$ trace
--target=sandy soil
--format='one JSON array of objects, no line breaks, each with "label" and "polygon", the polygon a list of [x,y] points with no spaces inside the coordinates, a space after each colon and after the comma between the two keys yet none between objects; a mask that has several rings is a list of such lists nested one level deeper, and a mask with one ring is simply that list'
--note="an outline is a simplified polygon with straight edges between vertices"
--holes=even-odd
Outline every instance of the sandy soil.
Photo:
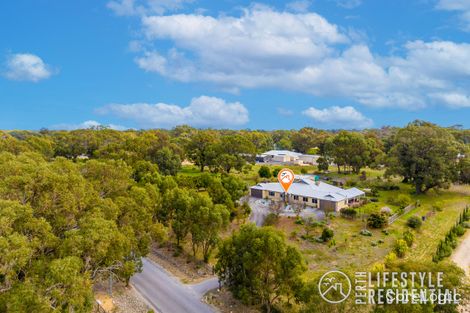
[{"label": "sandy soil", "polygon": [[159,247],[155,245],[151,248],[151,252],[147,257],[164,268],[173,275],[177,277],[182,283],[191,284],[197,283],[214,277],[211,266],[200,261],[193,261],[191,256],[183,252],[178,256],[174,256],[175,251],[171,245],[167,245],[163,247]]},{"label": "sandy soil", "polygon": [[[101,307],[103,309],[107,312],[120,313],[147,313],[150,308],[146,302],[135,289],[130,286],[126,287],[122,282],[118,282],[113,285],[113,295],[111,298],[107,291],[107,286],[105,282],[97,283],[94,287],[95,295],[95,299],[100,301]],[[94,312],[102,312],[104,310],[98,310]]]},{"label": "sandy soil", "polygon": [[451,257],[454,262],[460,267],[465,270],[467,276],[470,276],[470,231],[467,231],[467,232],[463,240],[457,248]]}]

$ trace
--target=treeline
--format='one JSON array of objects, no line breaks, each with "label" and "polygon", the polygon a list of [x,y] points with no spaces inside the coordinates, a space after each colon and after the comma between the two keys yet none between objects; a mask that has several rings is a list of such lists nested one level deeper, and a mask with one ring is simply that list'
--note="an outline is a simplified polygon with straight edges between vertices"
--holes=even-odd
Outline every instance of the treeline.
[{"label": "treeline", "polygon": [[157,165],[160,173],[166,175],[175,175],[180,169],[182,160],[191,161],[203,171],[207,169],[213,172],[229,173],[233,170],[241,171],[247,163],[254,162],[255,155],[272,149],[284,149],[322,155],[318,161],[320,170],[327,171],[334,165],[338,172],[352,172],[357,174],[365,167],[377,168],[387,166],[387,175],[398,175],[414,185],[417,193],[425,192],[431,188],[448,186],[452,182],[470,183],[470,157],[469,159],[470,130],[463,130],[458,127],[444,128],[422,121],[415,121],[403,128],[387,128],[358,131],[327,131],[310,128],[303,128],[299,130],[287,130],[265,131],[196,129],[186,126],[180,126],[170,130],[116,131],[104,128],[72,131],[56,131],[42,130],[38,132],[18,131],[2,132],[0,139],[0,151],[7,151],[16,154],[27,151],[37,151],[49,159],[60,156],[70,159],[84,158],[109,159],[122,160],[131,165],[141,160],[145,160]]}]

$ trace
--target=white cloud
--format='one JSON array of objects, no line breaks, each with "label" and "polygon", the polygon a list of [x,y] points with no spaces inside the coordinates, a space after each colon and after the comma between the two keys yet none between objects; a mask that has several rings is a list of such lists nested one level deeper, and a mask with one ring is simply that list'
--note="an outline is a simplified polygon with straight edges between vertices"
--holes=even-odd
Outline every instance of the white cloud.
[{"label": "white cloud", "polygon": [[114,0],[107,3],[107,7],[113,11],[116,15],[121,16],[144,15],[152,14],[156,14],[161,15],[168,11],[174,11],[183,8],[185,4],[193,2],[193,0]]},{"label": "white cloud", "polygon": [[314,121],[322,125],[334,128],[335,127],[339,127],[347,129],[360,129],[370,127],[373,125],[373,121],[365,116],[354,108],[355,107],[349,106],[341,107],[337,106],[334,106],[322,109],[311,107],[301,113],[310,118]]},{"label": "white cloud", "polygon": [[[470,84],[470,44],[447,41],[422,42],[418,40],[408,42],[399,49],[396,55],[386,56],[374,54],[363,40],[359,40],[348,31],[341,28],[314,12],[304,13],[282,12],[266,6],[254,5],[243,10],[240,16],[221,15],[216,17],[196,14],[176,14],[161,16],[142,16],[142,30],[146,43],[135,59],[136,64],[145,71],[154,72],[171,79],[184,82],[207,82],[215,84],[220,90],[238,92],[246,88],[277,88],[308,93],[322,97],[343,97],[369,106],[380,107],[399,107],[413,110],[440,103],[452,105],[448,102],[440,101],[432,94],[449,94],[469,90]],[[169,50],[149,49],[152,45],[159,47],[160,42],[171,43]]]},{"label": "white cloud", "polygon": [[330,54],[331,50],[328,45],[348,42],[347,37],[340,33],[337,26],[329,23],[326,19],[315,13],[297,14],[285,12],[278,12],[265,7],[254,6],[250,9],[246,9],[241,17],[221,16],[217,18],[199,15],[185,14],[143,17],[142,20],[144,32],[149,40],[162,40],[169,39],[173,41],[176,49],[182,49],[196,54],[204,65],[211,69],[229,71],[234,67],[247,71],[254,66],[256,71],[261,66],[270,69],[279,67],[286,68],[297,68],[308,60],[318,60]]},{"label": "white cloud", "polygon": [[357,7],[361,5],[362,4],[362,0],[335,0],[338,6],[339,6],[346,9],[352,9]]},{"label": "white cloud", "polygon": [[438,101],[441,102],[451,107],[457,108],[461,108],[470,107],[470,96],[463,93],[457,92],[450,92],[448,93],[439,93],[430,95]]},{"label": "white cloud", "polygon": [[51,129],[64,130],[89,129],[103,127],[115,130],[125,130],[129,128],[123,126],[112,124],[103,124],[93,120],[89,120],[79,124],[68,124],[64,123],[51,126]]},{"label": "white cloud", "polygon": [[311,1],[305,0],[298,0],[300,1],[295,1],[287,3],[286,6],[287,9],[292,11],[295,12],[307,12],[311,4]]},{"label": "white cloud", "polygon": [[177,105],[162,103],[150,104],[146,103],[124,104],[111,104],[97,110],[100,114],[112,114],[120,118],[133,120],[145,127],[165,128],[172,127],[177,125],[186,124],[197,127],[207,127],[226,128],[240,126],[246,124],[249,120],[249,114],[244,105],[238,102],[228,103],[224,100],[216,97],[200,96],[191,100],[189,106],[183,107]]},{"label": "white cloud", "polygon": [[452,11],[459,12],[459,18],[462,24],[462,29],[466,31],[470,31],[470,0],[439,0],[435,8],[439,10]]},{"label": "white cloud", "polygon": [[49,65],[48,65],[38,56],[33,54],[27,53],[20,53],[11,55],[7,58],[6,65],[6,69],[3,75],[8,79],[12,80],[25,81],[31,81],[35,82],[49,78],[52,74],[52,71]]}]

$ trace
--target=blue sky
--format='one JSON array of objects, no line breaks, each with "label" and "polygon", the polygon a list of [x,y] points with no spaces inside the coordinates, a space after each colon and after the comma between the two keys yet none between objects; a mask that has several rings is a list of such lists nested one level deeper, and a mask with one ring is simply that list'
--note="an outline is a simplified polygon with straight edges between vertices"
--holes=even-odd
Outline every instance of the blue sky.
[{"label": "blue sky", "polygon": [[79,128],[102,124],[117,128],[170,128],[181,123],[197,127],[271,129],[296,129],[306,126],[321,128],[362,128],[389,125],[401,126],[415,119],[423,119],[447,126],[458,124],[470,128],[470,0],[418,0],[414,1],[358,0],[271,1],[139,0],[77,1],[52,0],[18,0],[0,2],[0,129]]}]

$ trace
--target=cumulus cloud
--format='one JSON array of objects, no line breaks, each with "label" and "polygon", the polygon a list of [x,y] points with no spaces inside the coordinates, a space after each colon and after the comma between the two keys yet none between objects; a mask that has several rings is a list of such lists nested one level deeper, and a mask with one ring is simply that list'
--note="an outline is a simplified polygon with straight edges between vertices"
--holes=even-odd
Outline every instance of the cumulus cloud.
[{"label": "cumulus cloud", "polygon": [[115,130],[124,130],[129,129],[125,127],[120,125],[110,124],[103,124],[93,120],[89,120],[79,124],[66,124],[68,123],[59,124],[51,126],[51,129],[62,130],[69,130],[86,129],[103,128],[107,128]]},{"label": "cumulus cloud", "polygon": [[106,114],[111,114],[124,119],[129,119],[135,121],[144,127],[164,128],[173,127],[177,125],[186,124],[197,127],[209,127],[224,128],[240,126],[246,124],[249,120],[249,115],[248,111],[244,105],[238,102],[229,103],[222,99],[214,97],[203,96],[192,99],[188,106],[184,107],[172,104],[161,103],[151,104],[146,103],[124,104],[111,104],[99,109],[97,113]]},{"label": "cumulus cloud", "polygon": [[121,16],[144,15],[152,14],[156,14],[161,15],[168,11],[174,11],[183,8],[184,4],[193,2],[193,0],[114,0],[107,3],[107,7],[113,11],[116,15]]},{"label": "cumulus cloud", "polygon": [[[263,5],[254,5],[242,10],[241,16],[189,14],[153,15],[141,17],[142,29],[147,45],[135,58],[136,64],[145,71],[154,72],[171,79],[183,82],[207,82],[215,84],[223,91],[232,90],[237,92],[246,88],[277,88],[308,93],[322,97],[340,96],[373,107],[399,107],[409,109],[419,109],[431,104],[452,105],[435,94],[461,94],[470,96],[461,90],[469,90],[470,84],[470,45],[466,43],[457,43],[450,41],[435,41],[427,42],[416,40],[405,43],[394,56],[374,54],[363,41],[357,41],[351,34],[317,14],[312,12],[297,13],[288,11],[279,11]],[[159,47],[159,42],[171,43],[168,50],[148,48],[153,45]]]},{"label": "cumulus cloud", "polygon": [[436,93],[431,95],[431,97],[435,98],[436,100],[444,103],[451,107],[457,108],[461,108],[470,107],[470,96],[465,94],[461,92],[451,92],[447,93]]},{"label": "cumulus cloud", "polygon": [[322,109],[318,109],[314,107],[311,107],[301,113],[319,124],[333,128],[338,127],[349,129],[360,129],[370,127],[373,125],[373,121],[365,116],[354,108],[355,107],[349,106],[342,107],[336,106],[326,108]]},{"label": "cumulus cloud", "polygon": [[8,56],[7,61],[6,60],[4,76],[8,79],[12,80],[25,81],[30,81],[37,82],[49,78],[53,74],[50,66],[45,63],[39,56],[33,54],[27,53],[19,53]]}]

